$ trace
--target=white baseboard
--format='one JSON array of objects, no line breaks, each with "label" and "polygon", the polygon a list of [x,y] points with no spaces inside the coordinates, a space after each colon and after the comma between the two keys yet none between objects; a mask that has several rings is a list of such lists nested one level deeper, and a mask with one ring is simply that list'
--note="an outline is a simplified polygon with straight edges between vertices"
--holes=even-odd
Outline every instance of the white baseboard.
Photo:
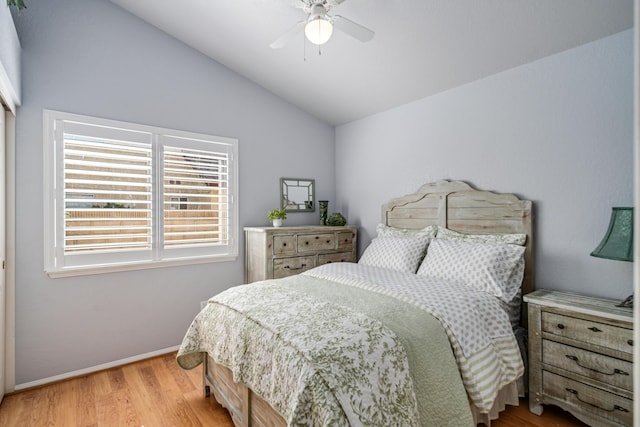
[{"label": "white baseboard", "polygon": [[165,354],[177,351],[180,346],[171,347],[143,354],[130,357],[83,369],[62,374],[26,383],[16,385],[14,390],[18,391],[34,387],[41,386],[46,384],[81,376],[115,367],[120,366]]}]

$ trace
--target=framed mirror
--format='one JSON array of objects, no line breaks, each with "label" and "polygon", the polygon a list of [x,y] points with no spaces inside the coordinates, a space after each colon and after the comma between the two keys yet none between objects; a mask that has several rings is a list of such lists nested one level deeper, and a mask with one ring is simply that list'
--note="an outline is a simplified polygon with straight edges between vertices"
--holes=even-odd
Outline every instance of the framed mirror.
[{"label": "framed mirror", "polygon": [[314,189],[315,179],[286,178],[280,178],[281,196],[281,205],[283,209],[288,212],[306,212],[315,211],[315,196]]}]

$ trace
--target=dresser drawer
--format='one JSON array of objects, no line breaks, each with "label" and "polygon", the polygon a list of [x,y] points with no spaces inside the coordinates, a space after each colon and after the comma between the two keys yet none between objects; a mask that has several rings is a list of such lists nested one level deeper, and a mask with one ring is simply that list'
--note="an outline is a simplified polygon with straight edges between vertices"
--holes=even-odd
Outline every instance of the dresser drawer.
[{"label": "dresser drawer", "polygon": [[542,331],[590,344],[596,345],[620,351],[631,354],[633,351],[633,330],[578,318],[547,312],[542,312]]},{"label": "dresser drawer", "polygon": [[548,340],[542,340],[542,355],[543,363],[575,373],[595,380],[631,391],[633,391],[633,367],[632,363],[600,354]]},{"label": "dresser drawer", "polygon": [[354,233],[352,232],[339,232],[341,233],[337,233],[338,245],[338,250],[342,251],[345,250],[352,250],[353,248]]},{"label": "dresser drawer", "polygon": [[628,426],[633,425],[633,415],[632,411],[633,401],[597,388],[586,385],[547,371],[543,371],[543,394],[565,402],[569,405],[575,407],[599,417],[603,418]]},{"label": "dresser drawer", "polygon": [[276,279],[294,275],[310,269],[316,266],[314,257],[305,257],[297,257],[274,259],[273,262],[273,275]]},{"label": "dresser drawer", "polygon": [[297,240],[299,253],[310,252],[314,252],[324,250],[332,250],[336,248],[336,237],[334,233],[323,233],[319,234],[303,234],[299,235]]},{"label": "dresser drawer", "polygon": [[278,235],[273,237],[273,255],[294,255],[296,250],[295,247],[295,235]]},{"label": "dresser drawer", "polygon": [[353,262],[353,256],[352,252],[343,252],[339,253],[321,254],[318,257],[318,265],[321,265],[329,263],[338,262]]}]

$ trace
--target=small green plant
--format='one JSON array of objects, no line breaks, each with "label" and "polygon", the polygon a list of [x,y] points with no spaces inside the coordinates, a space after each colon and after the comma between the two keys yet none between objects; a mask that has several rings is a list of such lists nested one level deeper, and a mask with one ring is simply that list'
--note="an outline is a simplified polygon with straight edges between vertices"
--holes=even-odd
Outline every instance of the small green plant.
[{"label": "small green plant", "polygon": [[26,9],[26,5],[24,1],[25,0],[7,0],[7,6],[13,6],[17,8],[18,10],[19,11],[23,9]]},{"label": "small green plant", "polygon": [[283,220],[287,218],[287,215],[285,210],[281,208],[277,208],[268,212],[267,217],[270,220],[281,219]]}]

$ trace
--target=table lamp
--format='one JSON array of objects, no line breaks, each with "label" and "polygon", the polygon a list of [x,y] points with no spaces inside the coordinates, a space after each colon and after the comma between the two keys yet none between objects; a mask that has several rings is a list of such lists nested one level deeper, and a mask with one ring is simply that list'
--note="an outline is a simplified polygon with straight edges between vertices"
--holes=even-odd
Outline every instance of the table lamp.
[{"label": "table lamp", "polygon": [[[633,208],[629,207],[613,207],[610,222],[606,233],[601,242],[591,254],[591,256],[608,259],[633,262],[633,231],[634,227],[633,214]],[[633,294],[616,306],[621,307],[633,307]]]}]

